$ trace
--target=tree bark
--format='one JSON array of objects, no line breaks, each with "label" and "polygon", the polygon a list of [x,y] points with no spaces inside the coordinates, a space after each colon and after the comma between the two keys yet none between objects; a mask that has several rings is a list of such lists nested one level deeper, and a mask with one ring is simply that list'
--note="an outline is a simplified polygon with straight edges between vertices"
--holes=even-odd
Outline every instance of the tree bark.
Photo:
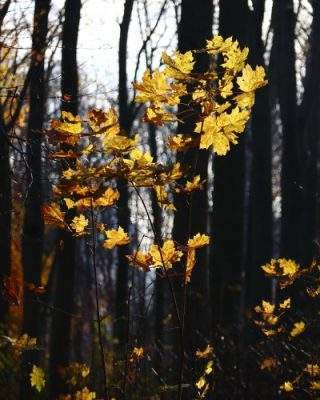
[{"label": "tree bark", "polygon": [[[214,181],[212,234],[214,242],[213,255],[213,303],[213,321],[215,327],[220,326],[224,328],[235,322],[238,316],[241,291],[240,287],[244,253],[244,227],[245,204],[244,197],[245,193],[246,167],[245,161],[246,137],[241,137],[238,145],[233,147],[229,153],[223,157],[215,156],[214,161]],[[219,33],[225,38],[232,36],[243,47],[248,44],[248,34],[249,12],[246,0],[235,1],[231,0],[224,0],[220,2]]]},{"label": "tree bark", "polygon": [[[63,392],[64,388],[64,384],[58,372],[58,367],[70,363],[70,351],[72,335],[72,315],[75,309],[74,298],[74,291],[76,268],[76,241],[70,232],[64,231],[60,231],[60,241],[61,245],[58,251],[58,256],[56,262],[56,279],[54,302],[55,310],[53,314],[52,324],[50,364],[51,392],[54,397]],[[78,33],[79,29],[81,6],[81,0],[65,0],[65,14],[62,33],[62,50],[61,69],[62,73],[61,86],[62,99],[61,110],[70,112],[74,115],[78,115],[78,76],[77,53]],[[69,212],[65,215],[67,219],[72,219],[73,214]]]},{"label": "tree bark", "polygon": [[[271,289],[270,280],[266,279],[259,267],[269,261],[272,256],[273,235],[272,234],[273,226],[272,203],[271,172],[271,126],[270,103],[269,87],[267,86],[257,91],[255,104],[253,110],[251,124],[251,146],[252,156],[249,207],[249,227],[247,240],[248,242],[247,259],[245,275],[247,286],[247,304],[248,308],[252,308],[261,298],[269,298]],[[253,9],[250,26],[251,34],[249,60],[253,65],[264,65],[264,45],[262,39],[262,27],[265,8],[265,0],[255,0],[253,3]]]},{"label": "tree bark", "polygon": [[[119,115],[119,119],[120,125],[125,132],[129,135],[132,124],[132,116],[129,108],[128,99],[127,74],[127,46],[128,36],[134,0],[126,0],[124,4],[124,9],[122,21],[120,27],[119,50],[118,56],[119,70],[119,78],[118,83],[119,91],[118,95]],[[121,358],[124,354],[126,341],[127,339],[127,327],[128,303],[128,263],[126,257],[129,252],[129,245],[119,247],[118,252],[118,262],[116,280],[116,299],[115,312],[114,335],[118,340],[118,350]],[[129,228],[130,222],[129,195],[128,187],[126,182],[120,182],[119,187],[120,198],[118,204],[118,223],[127,233]]]},{"label": "tree bark", "polygon": [[310,263],[315,257],[319,257],[320,222],[319,203],[319,174],[317,165],[319,154],[320,115],[319,110],[320,94],[320,44],[319,40],[320,34],[320,3],[317,1],[312,1],[313,13],[313,19],[310,38],[309,37],[310,48],[307,60],[306,75],[304,85],[304,94],[302,102],[299,109],[299,131],[303,139],[304,165],[302,186],[303,196],[303,217],[301,227],[303,231],[301,247],[301,257],[304,264]]},{"label": "tree bark", "polygon": [[300,154],[301,144],[298,131],[297,118],[297,100],[296,77],[295,63],[296,59],[295,52],[295,27],[296,21],[293,0],[275,1],[273,7],[273,30],[274,28],[273,50],[272,71],[280,106],[280,113],[282,128],[282,145],[281,206],[282,210],[281,225],[281,238],[280,249],[282,257],[291,258],[295,259],[299,262],[300,250],[301,214],[301,152]]},{"label": "tree bark", "polygon": [[[41,280],[43,245],[43,222],[41,214],[42,196],[42,158],[41,143],[45,109],[45,98],[44,65],[48,27],[48,16],[50,8],[50,0],[37,0],[35,3],[33,27],[30,75],[30,107],[27,132],[27,191],[22,241],[22,257],[25,282],[40,286]],[[33,293],[26,290],[24,297],[24,309],[23,332],[30,336],[39,338],[40,328],[40,305],[35,301]],[[21,396],[26,399],[33,398],[33,392],[29,381],[30,365],[36,364],[40,357],[39,351],[32,351],[25,354],[23,358],[23,371],[25,375],[21,389]]]}]

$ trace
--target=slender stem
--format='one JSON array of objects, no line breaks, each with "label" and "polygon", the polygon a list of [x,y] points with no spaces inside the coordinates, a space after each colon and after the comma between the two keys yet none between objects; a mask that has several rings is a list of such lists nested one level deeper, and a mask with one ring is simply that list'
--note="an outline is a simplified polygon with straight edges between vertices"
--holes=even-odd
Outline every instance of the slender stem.
[{"label": "slender stem", "polygon": [[96,314],[96,316],[98,327],[98,333],[100,352],[102,363],[102,367],[104,379],[104,394],[105,400],[109,400],[108,390],[107,385],[107,374],[105,360],[105,355],[103,343],[101,324],[100,309],[99,299],[98,286],[97,272],[96,259],[96,237],[95,222],[94,218],[93,201],[91,197],[91,229],[92,235],[91,233],[92,243],[92,261],[94,273],[95,289]]}]

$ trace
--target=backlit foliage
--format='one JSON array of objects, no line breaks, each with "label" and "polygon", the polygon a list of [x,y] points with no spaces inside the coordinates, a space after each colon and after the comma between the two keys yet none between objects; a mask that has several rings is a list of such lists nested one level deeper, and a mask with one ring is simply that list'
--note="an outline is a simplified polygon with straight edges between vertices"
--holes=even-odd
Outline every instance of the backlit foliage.
[{"label": "backlit foliage", "polygon": [[[115,181],[127,182],[138,194],[140,188],[147,188],[155,193],[159,206],[168,211],[174,211],[173,194],[177,192],[189,195],[194,191],[202,189],[203,180],[201,176],[185,176],[185,166],[178,163],[164,164],[154,162],[152,156],[140,147],[140,138],[138,134],[129,135],[120,126],[116,110],[112,108],[106,111],[95,109],[90,111],[84,119],[64,111],[60,119],[51,121],[51,129],[47,134],[49,142],[56,147],[51,157],[57,160],[75,160],[74,166],[64,169],[59,183],[53,187],[54,202],[43,207],[44,222],[69,230],[76,236],[82,236],[97,228],[106,237],[102,246],[108,250],[130,243],[129,234],[120,227],[90,226],[87,214],[104,208],[116,206],[120,194],[115,187]],[[146,70],[141,81],[134,83],[136,94],[136,102],[146,104],[144,120],[158,126],[182,120],[177,105],[189,98],[186,111],[197,116],[193,135],[178,133],[168,137],[167,144],[170,151],[181,152],[189,148],[210,149],[218,155],[225,155],[230,149],[230,145],[238,143],[238,136],[243,133],[254,103],[255,90],[266,84],[265,75],[262,67],[253,68],[246,63],[248,48],[241,49],[238,43],[230,38],[225,40],[219,36],[215,36],[212,40],[208,40],[206,48],[199,51],[188,51],[184,54],[176,52],[171,56],[163,52],[162,56],[163,66],[153,72]],[[196,261],[196,250],[209,244],[211,238],[200,232],[186,243],[176,243],[170,239],[151,244],[147,253],[139,250],[127,255],[131,265],[148,271],[152,268],[171,269],[175,263],[185,262],[185,281],[189,283]],[[217,56],[221,56],[222,62],[215,68],[200,74],[193,71],[198,52],[203,53],[217,61]],[[70,222],[65,216],[66,209],[72,209],[77,213]]]}]

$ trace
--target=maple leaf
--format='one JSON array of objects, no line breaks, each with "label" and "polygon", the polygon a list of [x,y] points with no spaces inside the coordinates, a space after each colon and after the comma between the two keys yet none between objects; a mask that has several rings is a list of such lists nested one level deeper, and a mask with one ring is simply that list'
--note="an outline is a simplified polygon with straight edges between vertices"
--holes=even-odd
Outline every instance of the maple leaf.
[{"label": "maple leaf", "polygon": [[211,54],[216,54],[220,52],[227,52],[233,46],[233,42],[232,37],[230,37],[224,40],[222,36],[218,35],[215,35],[211,40],[207,40],[206,48],[208,53]]},{"label": "maple leaf", "polygon": [[136,251],[131,255],[127,255],[127,258],[131,264],[140,268],[144,270],[144,271],[148,271],[150,270],[150,266],[152,263],[152,258],[150,254],[149,253],[145,253],[141,251]]},{"label": "maple leaf", "polygon": [[114,205],[118,200],[120,196],[119,192],[116,190],[110,187],[108,187],[103,194],[103,195],[94,201],[94,206],[100,206],[105,207]]},{"label": "maple leaf", "polygon": [[168,145],[171,150],[177,151],[181,151],[185,150],[190,147],[191,147],[193,143],[193,139],[184,135],[180,134],[175,135],[171,136],[168,139]]},{"label": "maple leaf", "polygon": [[188,242],[188,247],[196,249],[207,245],[210,243],[210,238],[208,235],[197,233],[197,234],[192,237],[194,238],[189,239]]},{"label": "maple leaf", "polygon": [[93,132],[98,133],[104,133],[109,136],[114,136],[120,134],[120,127],[118,119],[118,114],[114,108],[110,108],[109,110],[105,111],[100,110],[96,109],[91,110],[88,114],[90,128],[91,128]]},{"label": "maple leaf", "polygon": [[271,357],[264,358],[260,365],[260,369],[263,370],[271,370],[277,367],[277,363],[278,364],[276,359]]},{"label": "maple leaf", "polygon": [[253,92],[249,92],[245,93],[241,93],[241,94],[234,97],[234,99],[237,103],[237,104],[240,109],[249,108],[249,109],[252,108],[255,102],[255,93]]},{"label": "maple leaf", "polygon": [[136,362],[140,360],[144,357],[144,351],[143,347],[134,347],[132,351],[131,356],[129,360],[131,363]]},{"label": "maple leaf", "polygon": [[118,229],[114,229],[105,231],[107,238],[104,242],[103,246],[108,249],[112,249],[116,246],[120,246],[128,244],[130,240],[127,233],[123,230],[123,228],[119,226]]},{"label": "maple leaf", "polygon": [[78,135],[82,132],[82,128],[81,121],[79,116],[73,116],[73,114],[69,112],[63,111],[62,110],[61,120],[55,119],[51,121],[51,128],[61,133],[65,133],[73,135]]},{"label": "maple leaf", "polygon": [[291,307],[291,300],[292,299],[288,298],[286,299],[281,303],[279,305],[280,309],[287,309]]},{"label": "maple leaf", "polygon": [[134,149],[137,144],[138,144],[139,140],[139,135],[135,135],[133,138],[125,137],[127,136],[116,135],[118,136],[114,136],[110,137],[106,136],[103,139],[103,145],[104,149],[108,152],[115,153],[127,153]]},{"label": "maple leaf", "polygon": [[319,376],[320,374],[320,366],[317,364],[307,364],[307,365],[304,370],[306,372],[311,376]]},{"label": "maple leaf", "polygon": [[294,325],[293,329],[291,330],[290,335],[293,337],[299,336],[306,328],[306,324],[302,321],[298,322],[295,322]]},{"label": "maple leaf", "polygon": [[35,365],[33,365],[32,370],[32,371],[30,374],[30,382],[32,387],[35,387],[38,392],[41,392],[44,387],[46,382],[44,372],[42,369],[43,368],[38,367]]},{"label": "maple leaf", "polygon": [[77,235],[80,235],[84,233],[85,229],[88,225],[89,222],[82,213],[78,216],[74,217],[71,224],[70,223],[71,228],[75,231]]},{"label": "maple leaf", "polygon": [[176,249],[173,240],[166,240],[161,248],[157,245],[151,245],[149,252],[152,258],[153,264],[156,268],[157,267],[171,268],[174,263],[180,260],[183,254],[182,252]]},{"label": "maple leaf", "polygon": [[230,148],[229,141],[227,137],[223,133],[220,127],[218,126],[216,116],[211,115],[206,117],[203,122],[196,123],[195,132],[201,133],[200,144],[200,149],[207,149],[212,146],[215,153],[219,155],[226,155]]},{"label": "maple leaf", "polygon": [[198,389],[202,389],[206,384],[206,380],[205,377],[201,376],[203,377],[200,377],[198,381],[195,383],[197,384],[195,384]]},{"label": "maple leaf", "polygon": [[96,399],[96,394],[95,392],[91,392],[87,387],[84,387],[83,389],[76,392],[75,395],[75,400],[92,400]]},{"label": "maple leaf", "polygon": [[196,259],[196,253],[194,248],[188,248],[187,255],[186,265],[185,276],[185,282],[190,282],[191,276],[195,265]]},{"label": "maple leaf", "polygon": [[137,164],[137,165],[141,167],[148,166],[153,163],[153,157],[147,152],[144,153],[140,150],[136,148],[131,151],[129,155],[131,160],[135,161]]},{"label": "maple leaf", "polygon": [[200,175],[196,175],[192,180],[193,181],[187,181],[185,186],[184,189],[185,192],[189,193],[193,191],[202,189],[202,184]]},{"label": "maple leaf", "polygon": [[279,259],[272,259],[271,262],[261,267],[266,274],[266,275],[273,276],[287,276],[291,277],[298,273],[299,269],[299,266],[294,260],[281,258]]},{"label": "maple leaf", "polygon": [[161,126],[165,123],[171,122],[175,120],[176,118],[175,116],[167,112],[161,108],[159,107],[154,106],[152,107],[148,107],[145,112],[144,119],[145,122],[148,122],[157,125]]},{"label": "maple leaf", "polygon": [[219,92],[222,97],[225,98],[231,95],[232,95],[233,84],[232,81],[219,81]]},{"label": "maple leaf", "polygon": [[292,392],[294,389],[293,384],[289,381],[285,381],[280,387],[280,389],[286,392]]},{"label": "maple leaf", "polygon": [[35,348],[37,344],[37,339],[29,336],[30,335],[26,334],[26,333],[17,338],[10,338],[8,337],[9,342],[11,345],[16,355],[19,356],[23,351],[35,349]]},{"label": "maple leaf", "polygon": [[171,58],[165,51],[162,55],[162,60],[166,67],[164,71],[167,76],[171,78],[178,79],[185,79],[187,75],[191,73],[193,69],[195,62],[191,51],[184,53],[180,53],[177,50]]},{"label": "maple leaf", "polygon": [[44,221],[45,224],[59,226],[57,227],[63,228],[65,227],[64,214],[60,209],[58,204],[54,203],[49,203],[51,204],[46,204],[42,206],[42,214]]},{"label": "maple leaf", "polygon": [[201,358],[207,358],[213,354],[213,347],[209,345],[207,345],[207,347],[202,351],[198,349],[196,352],[196,357],[203,359]]},{"label": "maple leaf", "polygon": [[188,93],[184,84],[174,83],[170,84],[167,80],[167,75],[163,72],[157,70],[152,73],[148,70],[144,74],[141,83],[135,83],[134,86],[137,90],[137,95],[135,99],[136,102],[145,103],[154,103],[154,105],[158,106],[162,103],[164,103],[172,106],[180,103],[180,97]]},{"label": "maple leaf", "polygon": [[262,66],[258,66],[254,69],[248,64],[247,64],[242,71],[242,76],[238,77],[237,79],[237,83],[240,89],[244,92],[251,92],[261,87],[265,86],[268,82],[265,78],[265,71],[263,67]]},{"label": "maple leaf", "polygon": [[228,70],[231,70],[236,73],[237,72],[241,71],[244,67],[245,62],[247,58],[249,51],[250,50],[246,47],[242,50],[239,48],[238,43],[239,42],[235,41],[232,46],[225,51],[224,54],[224,63],[222,64],[221,65]]},{"label": "maple leaf", "polygon": [[310,389],[313,390],[318,390],[316,391],[320,390],[320,381],[311,381],[310,384]]}]

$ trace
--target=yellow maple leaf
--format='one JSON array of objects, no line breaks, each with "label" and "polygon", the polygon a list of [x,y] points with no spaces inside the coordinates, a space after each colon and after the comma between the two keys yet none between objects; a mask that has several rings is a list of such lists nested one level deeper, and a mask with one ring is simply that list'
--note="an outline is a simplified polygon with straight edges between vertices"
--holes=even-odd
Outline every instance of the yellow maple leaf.
[{"label": "yellow maple leaf", "polygon": [[131,363],[136,362],[140,360],[144,357],[144,348],[142,347],[134,347],[132,351],[131,356],[129,360]]},{"label": "yellow maple leaf", "polygon": [[247,93],[242,93],[234,97],[234,99],[237,103],[237,104],[240,109],[247,108],[252,108],[255,102],[255,93],[253,92],[245,92]]},{"label": "yellow maple leaf", "polygon": [[196,385],[196,386],[200,391],[206,384],[206,380],[204,376],[203,376],[201,377],[200,377],[198,381],[197,381],[195,385]]},{"label": "yellow maple leaf", "polygon": [[311,376],[319,376],[320,374],[320,366],[317,364],[307,364],[307,365],[304,370],[306,372]]},{"label": "yellow maple leaf", "polygon": [[105,207],[114,205],[118,200],[120,196],[119,192],[116,190],[110,187],[109,187],[104,191],[103,195],[94,201],[94,206],[98,206]]},{"label": "yellow maple leaf", "polygon": [[159,107],[154,106],[152,107],[148,107],[145,112],[144,119],[145,122],[148,122],[157,125],[161,126],[165,123],[171,122],[175,120],[176,118],[174,115],[167,112],[161,108]]},{"label": "yellow maple leaf", "polygon": [[184,188],[184,191],[188,193],[196,190],[200,190],[202,188],[202,184],[200,175],[196,175],[191,181],[187,181]]},{"label": "yellow maple leaf", "polygon": [[247,64],[242,71],[242,76],[238,77],[237,80],[238,85],[240,89],[244,92],[251,92],[261,87],[266,85],[268,81],[265,80],[265,71],[263,67],[262,66],[258,66],[254,69],[248,64]]},{"label": "yellow maple leaf", "polygon": [[150,266],[152,263],[152,258],[150,254],[149,253],[145,253],[141,251],[138,250],[131,255],[128,255],[127,257],[130,263],[131,264],[140,268],[144,270],[144,271],[148,271],[150,270]]},{"label": "yellow maple leaf", "polygon": [[119,135],[109,137],[107,136],[103,137],[103,146],[105,150],[105,151],[113,153],[127,153],[134,149],[137,144],[138,144],[139,140],[139,135],[136,135],[132,138],[120,135]]},{"label": "yellow maple leaf", "polygon": [[311,390],[315,390],[319,391],[320,389],[320,381],[311,381],[310,384],[310,388]]},{"label": "yellow maple leaf", "polygon": [[191,51],[184,53],[180,53],[177,50],[171,58],[165,51],[162,55],[162,60],[166,67],[164,71],[168,77],[176,79],[183,79],[192,72],[193,68],[195,62]]},{"label": "yellow maple leaf", "polygon": [[38,367],[35,365],[33,365],[32,370],[32,371],[30,374],[30,382],[32,387],[35,387],[38,392],[41,392],[44,387],[46,382],[44,372],[42,369],[43,368]]},{"label": "yellow maple leaf", "polygon": [[293,384],[289,381],[285,381],[280,387],[280,389],[286,392],[292,392],[294,389]]},{"label": "yellow maple leaf", "polygon": [[305,322],[301,321],[299,322],[295,322],[294,325],[293,329],[291,330],[290,335],[293,337],[299,336],[306,328],[306,326]]},{"label": "yellow maple leaf", "polygon": [[260,369],[263,370],[271,370],[277,367],[277,360],[275,358],[271,357],[268,357],[263,359],[260,365]]},{"label": "yellow maple leaf", "polygon": [[45,224],[51,225],[55,225],[61,228],[64,228],[65,224],[64,219],[64,214],[60,209],[59,205],[55,203],[51,203],[49,204],[44,204],[42,207],[42,214]]},{"label": "yellow maple leaf", "polygon": [[92,400],[96,399],[96,394],[95,392],[91,392],[87,387],[84,387],[83,389],[76,392],[75,395],[75,400]]},{"label": "yellow maple leaf", "polygon": [[193,139],[190,137],[185,137],[187,136],[181,134],[177,134],[177,135],[170,136],[168,139],[168,145],[171,150],[178,151],[182,151],[190,147],[193,142]]},{"label": "yellow maple leaf", "polygon": [[190,282],[191,276],[195,265],[196,259],[196,253],[194,248],[188,248],[187,255],[186,265],[185,276],[185,282]]},{"label": "yellow maple leaf", "polygon": [[225,98],[231,95],[232,95],[233,84],[232,81],[219,81],[219,92],[222,97]]},{"label": "yellow maple leaf", "polygon": [[299,269],[299,266],[294,260],[281,258],[279,259],[272,259],[271,262],[261,267],[266,274],[270,276],[287,276],[291,277],[297,273]]},{"label": "yellow maple leaf", "polygon": [[207,245],[210,243],[210,238],[208,235],[197,233],[197,234],[192,237],[194,238],[189,239],[188,242],[188,247],[196,249]]},{"label": "yellow maple leaf", "polygon": [[233,44],[233,41],[231,37],[225,39],[225,41],[223,37],[219,35],[215,35],[211,40],[207,40],[206,48],[208,53],[211,54],[216,54],[220,52],[224,52],[229,51]]},{"label": "yellow maple leaf", "polygon": [[82,132],[82,128],[81,121],[79,116],[73,116],[73,114],[69,112],[63,111],[62,110],[61,120],[55,119],[51,121],[51,127],[52,129],[62,133],[65,133],[73,135],[78,135]]},{"label": "yellow maple leaf", "polygon": [[231,70],[236,73],[237,72],[241,71],[244,67],[245,62],[247,58],[249,51],[250,50],[246,47],[242,50],[239,48],[238,43],[239,42],[235,41],[232,46],[229,47],[224,53],[224,63],[222,64],[221,65],[228,70]]},{"label": "yellow maple leaf", "polygon": [[78,216],[74,217],[70,225],[72,229],[76,232],[77,235],[83,234],[85,230],[85,229],[88,225],[89,222],[82,213]]},{"label": "yellow maple leaf", "polygon": [[153,161],[153,158],[150,153],[146,152],[144,153],[140,150],[136,148],[132,150],[129,155],[131,160],[135,161],[139,166],[146,166],[150,165]]},{"label": "yellow maple leaf", "polygon": [[180,260],[183,254],[182,252],[176,249],[173,240],[166,240],[161,248],[157,245],[151,245],[149,252],[152,258],[153,264],[156,267],[160,267],[171,268],[174,263]]},{"label": "yellow maple leaf", "polygon": [[217,123],[217,118],[213,115],[209,115],[211,116],[206,117],[203,122],[196,123],[195,133],[201,133],[200,144],[200,149],[207,149],[212,146],[214,152],[218,155],[225,155],[230,149],[229,141],[227,137],[223,133],[221,129]]},{"label": "yellow maple leaf", "polygon": [[292,299],[288,298],[286,299],[281,303],[279,305],[280,309],[287,309],[291,307],[291,300]]},{"label": "yellow maple leaf", "polygon": [[123,230],[123,228],[119,226],[118,229],[113,229],[105,231],[105,233],[107,237],[108,238],[104,241],[103,246],[108,249],[112,249],[116,246],[120,246],[128,244],[130,240],[127,233]]},{"label": "yellow maple leaf", "polygon": [[118,120],[118,114],[114,108],[110,108],[109,110],[105,111],[95,109],[91,110],[88,114],[89,124],[94,133],[105,133],[108,137],[118,135],[120,132],[120,128]]},{"label": "yellow maple leaf", "polygon": [[207,347],[202,351],[198,349],[196,352],[196,357],[201,358],[207,358],[213,354],[213,347],[209,345],[207,345]]}]

